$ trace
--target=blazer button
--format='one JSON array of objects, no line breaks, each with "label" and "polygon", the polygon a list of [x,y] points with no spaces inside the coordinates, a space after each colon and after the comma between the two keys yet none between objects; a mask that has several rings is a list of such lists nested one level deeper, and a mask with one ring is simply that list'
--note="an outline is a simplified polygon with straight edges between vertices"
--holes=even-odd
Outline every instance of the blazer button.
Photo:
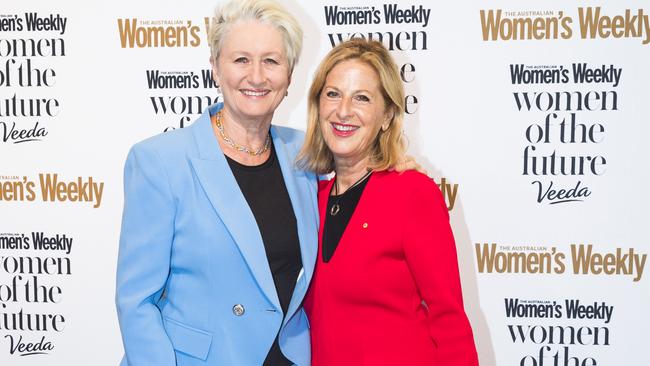
[{"label": "blazer button", "polygon": [[244,306],[240,304],[237,304],[233,306],[232,310],[234,315],[238,316],[242,316],[245,312]]}]

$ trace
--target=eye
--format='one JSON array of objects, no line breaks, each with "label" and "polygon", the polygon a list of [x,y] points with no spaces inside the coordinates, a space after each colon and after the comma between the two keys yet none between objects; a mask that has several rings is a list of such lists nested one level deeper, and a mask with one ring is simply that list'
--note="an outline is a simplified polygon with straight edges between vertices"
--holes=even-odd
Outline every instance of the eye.
[{"label": "eye", "polygon": [[266,58],[264,61],[265,63],[273,65],[279,65],[279,62],[276,60],[272,58]]},{"label": "eye", "polygon": [[359,94],[361,95],[357,95],[353,98],[356,98],[354,99],[360,102],[364,102],[365,103],[370,101],[369,97],[368,97],[365,95]]},{"label": "eye", "polygon": [[339,96],[339,93],[335,91],[331,90],[327,91],[326,90],[325,96],[328,98],[335,98]]},{"label": "eye", "polygon": [[248,61],[249,60],[245,57],[239,57],[234,60],[235,63],[247,63]]}]

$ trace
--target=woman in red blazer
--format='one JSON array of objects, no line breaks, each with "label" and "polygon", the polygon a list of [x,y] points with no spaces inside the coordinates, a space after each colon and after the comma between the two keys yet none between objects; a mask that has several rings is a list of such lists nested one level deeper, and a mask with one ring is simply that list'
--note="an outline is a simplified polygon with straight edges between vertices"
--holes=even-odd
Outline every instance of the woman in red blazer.
[{"label": "woman in red blazer", "polygon": [[338,45],[328,54],[317,70],[309,95],[309,122],[305,144],[299,156],[299,165],[321,174],[335,172],[335,178],[319,183],[319,210],[320,214],[319,253],[315,271],[305,305],[311,328],[312,366],[375,365],[477,365],[478,361],[471,328],[463,306],[455,245],[444,200],[436,184],[425,175],[412,171],[401,174],[386,170],[403,156],[404,146],[401,137],[401,128],[404,112],[404,92],[397,68],[389,53],[379,42],[356,39]]}]

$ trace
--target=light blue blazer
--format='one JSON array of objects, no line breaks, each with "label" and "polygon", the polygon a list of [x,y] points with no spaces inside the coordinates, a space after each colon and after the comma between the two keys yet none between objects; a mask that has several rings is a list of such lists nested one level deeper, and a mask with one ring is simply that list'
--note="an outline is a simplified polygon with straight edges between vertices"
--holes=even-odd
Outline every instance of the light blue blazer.
[{"label": "light blue blazer", "polygon": [[214,135],[210,119],[223,105],[217,104],[212,106],[190,127],[155,136],[133,146],[125,163],[124,184],[125,197],[117,271],[116,303],[125,352],[121,365],[137,366],[242,365],[261,365],[279,331],[279,344],[285,356],[297,365],[310,365],[310,351],[308,323],[301,305],[313,272],[317,250],[317,181],[315,175],[295,168],[294,159],[303,142],[303,133],[292,129],[272,125],[271,136],[297,221],[303,268],[298,278],[286,317],[282,312],[260,233],[254,217],[237,183]]}]

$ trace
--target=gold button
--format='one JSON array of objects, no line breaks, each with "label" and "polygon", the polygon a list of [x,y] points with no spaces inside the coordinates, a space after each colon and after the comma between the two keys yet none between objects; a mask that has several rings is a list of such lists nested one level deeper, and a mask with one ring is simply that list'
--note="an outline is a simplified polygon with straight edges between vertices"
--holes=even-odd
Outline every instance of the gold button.
[{"label": "gold button", "polygon": [[362,227],[364,228],[364,229],[368,227],[368,223],[363,223]]}]

